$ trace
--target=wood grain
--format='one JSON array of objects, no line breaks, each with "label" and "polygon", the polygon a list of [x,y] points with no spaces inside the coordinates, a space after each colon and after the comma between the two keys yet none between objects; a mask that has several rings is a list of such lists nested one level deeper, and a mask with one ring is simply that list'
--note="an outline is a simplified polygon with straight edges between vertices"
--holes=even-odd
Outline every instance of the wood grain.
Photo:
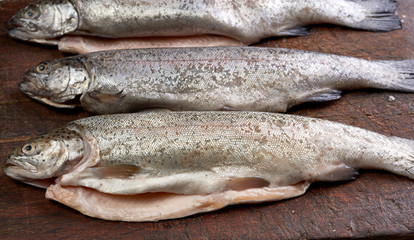
[{"label": "wood grain", "polygon": [[[87,217],[58,203],[44,199],[44,190],[29,186],[12,180],[0,172],[0,239],[85,239],[273,239],[323,239],[330,238],[407,239],[414,238],[414,180],[379,171],[362,171],[357,180],[335,183],[314,183],[305,195],[290,200],[253,205],[241,205],[228,207],[219,211],[155,223],[132,223],[104,221]],[[69,122],[90,115],[82,110],[57,110],[35,102],[24,96],[17,87],[25,70],[44,60],[66,56],[53,48],[16,41],[7,36],[7,20],[18,10],[30,2],[29,0],[0,0],[0,79],[1,83],[0,98],[0,159],[4,160],[8,154],[23,141]],[[376,33],[353,30],[334,26],[315,26],[310,36],[291,38],[268,39],[263,41],[258,45],[272,47],[286,47],[353,56],[369,59],[414,59],[414,6],[411,0],[399,0],[398,14],[404,21],[402,30],[385,33]],[[334,102],[305,104],[293,109],[289,113],[316,117],[341,122],[385,134],[414,139],[414,94],[410,94],[372,90],[345,92],[342,98]],[[394,97],[395,101],[389,101],[390,96]]]}]

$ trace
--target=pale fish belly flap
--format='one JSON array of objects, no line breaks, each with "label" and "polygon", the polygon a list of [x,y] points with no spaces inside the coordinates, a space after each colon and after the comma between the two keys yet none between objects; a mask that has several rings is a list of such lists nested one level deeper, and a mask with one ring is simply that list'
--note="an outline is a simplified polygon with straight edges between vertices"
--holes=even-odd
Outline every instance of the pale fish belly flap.
[{"label": "pale fish belly flap", "polygon": [[213,211],[224,207],[228,205],[243,203],[255,203],[269,201],[275,201],[295,197],[301,195],[306,191],[310,184],[309,182],[301,182],[297,184],[288,186],[254,188],[238,191],[232,190],[204,195],[184,195],[168,193],[148,193],[133,195],[118,195],[102,193],[93,189],[82,187],[64,187],[58,184],[50,186],[46,192],[46,198],[54,200],[75,209],[88,216],[107,220],[139,222],[148,221],[157,221],[161,220],[179,218],[199,213]]},{"label": "pale fish belly flap", "polygon": [[201,47],[234,46],[241,46],[246,45],[241,42],[229,37],[216,35],[185,36],[157,37],[123,38],[119,38],[115,39],[111,38],[104,38],[88,36],[77,36],[69,35],[59,39],[58,46],[59,51],[77,54],[83,54],[100,51],[122,49],[153,48],[165,48],[188,47]]}]

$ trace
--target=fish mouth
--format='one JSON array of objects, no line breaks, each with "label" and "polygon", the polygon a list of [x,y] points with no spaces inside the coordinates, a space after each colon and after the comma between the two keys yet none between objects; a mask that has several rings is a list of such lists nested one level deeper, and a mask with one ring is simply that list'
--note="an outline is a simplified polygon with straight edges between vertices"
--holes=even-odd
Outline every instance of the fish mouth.
[{"label": "fish mouth", "polygon": [[81,95],[75,97],[74,99],[63,102],[59,102],[53,101],[50,97],[42,96],[37,95],[27,90],[31,87],[27,85],[33,84],[24,76],[23,78],[23,82],[20,83],[20,90],[26,95],[34,100],[44,104],[58,108],[74,108],[81,105],[80,102],[80,97]]},{"label": "fish mouth", "polygon": [[27,25],[26,23],[19,21],[11,19],[9,22],[8,35],[13,38],[25,41],[31,42],[48,45],[58,45],[61,39],[57,38],[44,39],[40,38],[32,38],[29,36],[38,31],[38,27],[33,24],[31,24]]},{"label": "fish mouth", "polygon": [[37,187],[42,188],[46,188],[55,183],[56,179],[56,177],[43,179],[32,179],[24,177],[23,177],[18,173],[23,170],[22,167],[16,164],[7,162],[4,166],[3,171],[8,177],[9,177],[15,180]]},{"label": "fish mouth", "polygon": [[10,167],[14,167],[19,165],[12,163],[6,163],[4,166],[4,168]]},{"label": "fish mouth", "polygon": [[25,36],[27,35],[26,31],[24,31],[17,27],[12,27],[14,28],[9,28],[8,31],[9,36],[16,39],[29,42],[37,43],[47,45],[51,45],[56,46],[59,44],[60,40],[60,38],[41,39],[42,38],[32,38]]},{"label": "fish mouth", "polygon": [[19,165],[11,163],[6,163],[4,166],[3,171],[5,174],[6,175],[13,179],[20,181],[24,181],[27,180],[26,178],[22,177],[17,173],[20,171],[22,171],[22,169]]}]

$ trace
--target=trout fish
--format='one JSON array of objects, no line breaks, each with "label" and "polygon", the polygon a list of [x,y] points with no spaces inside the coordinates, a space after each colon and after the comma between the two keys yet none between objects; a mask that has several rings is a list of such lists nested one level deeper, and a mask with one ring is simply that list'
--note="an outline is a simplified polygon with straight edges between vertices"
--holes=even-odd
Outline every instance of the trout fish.
[{"label": "trout fish", "polygon": [[[13,179],[37,186],[47,187],[46,198],[56,200],[89,216],[110,220],[129,221],[156,221],[166,219],[184,217],[192,214],[216,210],[231,204],[273,201],[295,197],[305,193],[311,182],[347,180],[355,177],[356,169],[382,169],[414,179],[414,140],[386,136],[359,128],[323,120],[284,114],[253,112],[179,112],[158,110],[130,114],[100,115],[74,121],[50,133],[28,141],[12,153],[6,161],[4,172]],[[47,180],[55,178],[51,185],[45,184]]]},{"label": "trout fish", "polygon": [[152,37],[170,37],[204,35],[209,34],[227,36],[245,44],[255,43],[264,38],[276,36],[297,36],[311,33],[305,26],[312,24],[326,23],[340,25],[352,28],[374,31],[389,31],[401,28],[400,20],[394,13],[397,7],[396,0],[368,0],[364,1],[346,0],[299,0],[295,1],[279,0],[196,0],[192,1],[184,0],[160,0],[156,1],[136,0],[40,0],[25,7],[9,20],[9,35],[17,39],[48,44],[59,44],[58,38],[67,35],[88,35],[109,38]]},{"label": "trout fish", "polygon": [[286,49],[250,47],[214,47],[212,48],[184,48],[119,50],[100,52],[43,62],[34,67],[24,75],[20,88],[26,95],[41,102],[55,107],[70,108],[81,105],[87,111],[100,114],[133,112],[146,108],[166,108],[172,110],[234,110],[284,112],[291,107],[304,102],[333,100],[340,98],[341,90],[365,88],[376,88],[410,92],[414,92],[414,60],[396,61],[371,61],[349,57]]}]

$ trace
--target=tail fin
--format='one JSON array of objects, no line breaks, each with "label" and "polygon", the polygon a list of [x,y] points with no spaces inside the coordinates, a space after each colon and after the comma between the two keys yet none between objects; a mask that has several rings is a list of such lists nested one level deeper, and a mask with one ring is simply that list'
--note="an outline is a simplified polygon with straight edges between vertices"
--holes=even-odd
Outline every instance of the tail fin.
[{"label": "tail fin", "polygon": [[404,60],[400,61],[379,61],[385,64],[394,68],[398,73],[398,75],[396,79],[392,80],[389,84],[391,85],[386,88],[388,89],[400,91],[405,92],[414,92],[414,60]]},{"label": "tail fin", "polygon": [[363,20],[359,22],[354,24],[352,27],[365,30],[382,32],[395,30],[401,28],[401,22],[399,18],[394,14],[397,8],[397,0],[349,0],[357,3],[361,5],[361,7],[367,11],[367,17]]}]

